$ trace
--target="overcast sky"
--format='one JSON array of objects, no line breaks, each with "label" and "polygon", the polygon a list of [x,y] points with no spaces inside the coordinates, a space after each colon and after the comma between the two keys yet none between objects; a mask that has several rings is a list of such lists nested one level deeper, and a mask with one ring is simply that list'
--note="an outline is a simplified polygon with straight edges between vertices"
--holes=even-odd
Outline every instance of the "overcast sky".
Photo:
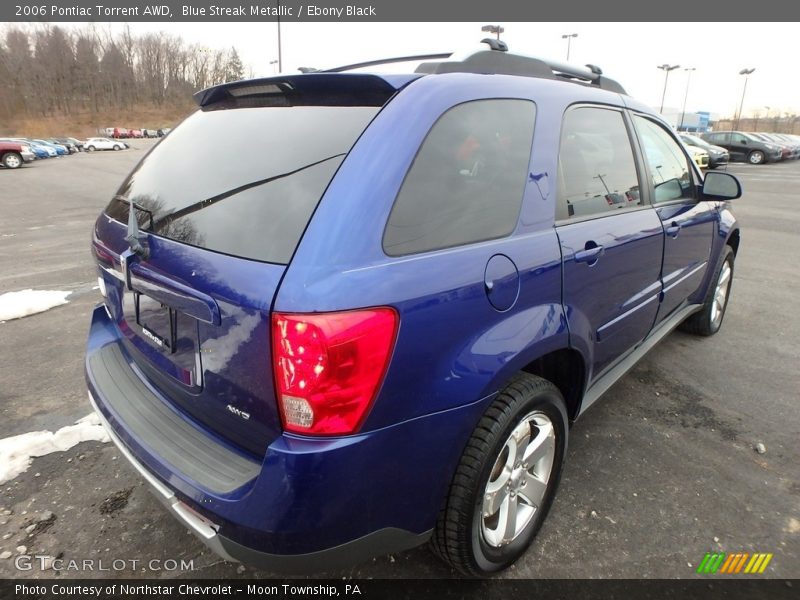
[{"label": "overcast sky", "polygon": [[[681,110],[688,80],[684,67],[693,67],[686,112],[705,110],[727,117],[735,112],[741,98],[744,79],[738,72],[745,68],[755,68],[747,87],[743,114],[759,111],[764,117],[768,105],[772,116],[778,111],[800,113],[800,87],[790,63],[796,54],[798,31],[797,23],[503,23],[506,32],[501,36],[512,51],[564,61],[568,44],[561,34],[579,33],[572,41],[570,62],[596,64],[625,87],[630,95],[656,108],[660,106],[665,73],[655,67],[665,63],[681,66],[669,74],[665,106]],[[288,22],[281,25],[284,72],[294,72],[301,66],[322,68],[386,57],[441,52],[472,48],[486,35],[479,30],[482,23],[308,23]],[[131,23],[134,32],[159,30],[178,35],[190,42],[217,48],[235,45],[245,65],[257,76],[272,74],[274,67],[269,62],[277,58],[277,27],[275,23]]]}]

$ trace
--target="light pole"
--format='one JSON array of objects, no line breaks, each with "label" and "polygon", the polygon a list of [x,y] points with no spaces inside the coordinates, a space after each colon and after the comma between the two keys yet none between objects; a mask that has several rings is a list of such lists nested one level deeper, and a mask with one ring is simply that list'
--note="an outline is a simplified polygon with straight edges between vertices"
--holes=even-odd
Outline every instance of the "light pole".
[{"label": "light pole", "polygon": [[695,68],[686,68],[683,70],[687,72],[687,80],[684,100],[682,112],[681,117],[680,125],[678,129],[681,130],[684,124],[684,120],[689,88],[691,76],[691,73],[697,69]]},{"label": "light pole", "polygon": [[276,72],[275,64],[276,65],[278,64],[278,60],[271,60],[270,62],[269,60],[269,65],[273,67],[273,74],[277,73]]},{"label": "light pole", "polygon": [[578,37],[578,33],[572,33],[570,34],[565,34],[561,35],[562,39],[567,39],[567,49],[566,60],[569,61],[570,55],[571,39],[574,38]]},{"label": "light pole", "polygon": [[278,47],[278,72],[282,72],[282,55],[281,32],[281,26],[280,13],[281,9],[280,0],[277,0],[277,25]]},{"label": "light pole", "polygon": [[665,63],[661,65],[657,66],[657,68],[665,71],[665,79],[663,91],[662,96],[661,107],[659,112],[663,114],[664,101],[666,92],[669,73],[671,71],[679,68],[681,65],[670,65]]},{"label": "light pole", "polygon": [[496,34],[496,39],[500,41],[500,34],[504,32],[504,28],[499,25],[484,25],[481,29],[482,32],[486,32]]},{"label": "light pole", "polygon": [[743,103],[745,96],[749,75],[755,71],[755,68],[751,68],[749,69],[745,68],[738,73],[745,76],[742,95],[741,99],[738,113],[736,121],[736,125],[735,129],[738,130],[739,128],[742,111],[743,107]]}]

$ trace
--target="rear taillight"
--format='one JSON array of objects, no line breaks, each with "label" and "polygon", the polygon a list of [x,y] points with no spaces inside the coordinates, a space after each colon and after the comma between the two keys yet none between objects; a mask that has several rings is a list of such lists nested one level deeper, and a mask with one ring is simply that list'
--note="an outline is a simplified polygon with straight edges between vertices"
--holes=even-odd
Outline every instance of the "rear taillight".
[{"label": "rear taillight", "polygon": [[277,395],[284,428],[288,431],[307,434],[338,435],[354,433],[359,429],[367,415],[385,374],[393,348],[398,324],[398,315],[392,308],[373,308],[369,309],[334,313],[292,314],[274,313],[272,317],[272,346]]}]

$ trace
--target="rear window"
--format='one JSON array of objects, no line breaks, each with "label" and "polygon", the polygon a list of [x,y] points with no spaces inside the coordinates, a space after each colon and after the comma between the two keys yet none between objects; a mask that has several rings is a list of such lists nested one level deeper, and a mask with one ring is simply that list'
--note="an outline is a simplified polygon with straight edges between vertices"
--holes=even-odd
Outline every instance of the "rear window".
[{"label": "rear window", "polygon": [[282,264],[288,263],[317,203],[344,157],[378,110],[377,106],[262,106],[247,108],[198,110],[161,141],[127,178],[106,210],[108,215],[125,223],[128,217],[128,200],[135,202],[140,227],[163,237],[215,251],[251,259]]}]

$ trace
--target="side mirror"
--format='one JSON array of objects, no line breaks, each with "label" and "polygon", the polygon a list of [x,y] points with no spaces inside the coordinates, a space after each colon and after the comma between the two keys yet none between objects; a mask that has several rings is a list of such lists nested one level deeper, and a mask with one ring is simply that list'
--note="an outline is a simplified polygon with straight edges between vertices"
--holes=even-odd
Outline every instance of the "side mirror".
[{"label": "side mirror", "polygon": [[705,176],[702,188],[703,196],[708,199],[715,200],[731,200],[741,197],[742,193],[742,188],[741,183],[737,177],[729,173],[719,172],[708,172]]}]

